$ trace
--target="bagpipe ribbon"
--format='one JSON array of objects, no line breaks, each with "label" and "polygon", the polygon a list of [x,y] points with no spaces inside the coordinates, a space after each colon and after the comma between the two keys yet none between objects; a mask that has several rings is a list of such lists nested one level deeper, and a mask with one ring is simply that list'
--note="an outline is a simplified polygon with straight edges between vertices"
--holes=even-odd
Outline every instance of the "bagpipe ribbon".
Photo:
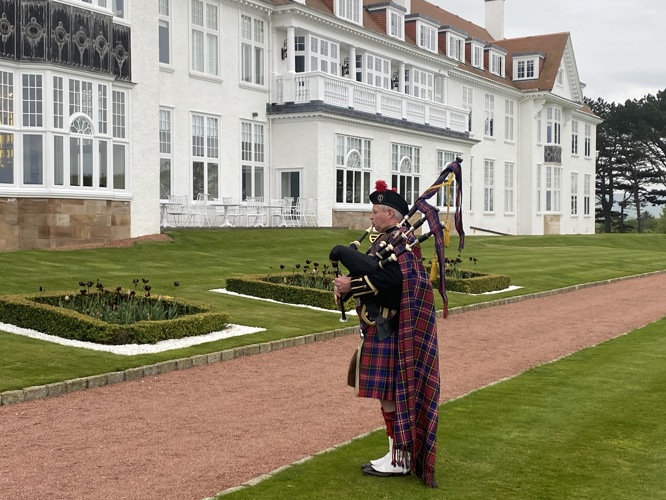
[{"label": "bagpipe ribbon", "polygon": [[462,172],[460,162],[454,161],[447,165],[433,185],[432,185],[417,198],[415,205],[420,212],[425,216],[431,231],[435,238],[435,249],[437,257],[439,274],[439,279],[438,290],[444,302],[443,316],[446,317],[448,310],[448,299],[446,294],[445,275],[445,252],[444,229],[439,218],[438,211],[426,201],[434,196],[443,185],[450,174],[455,175],[456,187],[456,203],[454,215],[454,223],[459,236],[458,252],[464,248],[464,233],[462,217]]}]

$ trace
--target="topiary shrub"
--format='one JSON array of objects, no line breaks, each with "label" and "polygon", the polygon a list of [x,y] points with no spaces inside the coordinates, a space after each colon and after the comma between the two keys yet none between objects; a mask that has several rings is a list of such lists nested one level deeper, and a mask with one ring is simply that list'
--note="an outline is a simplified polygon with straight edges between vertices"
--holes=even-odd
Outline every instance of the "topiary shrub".
[{"label": "topiary shrub", "polygon": [[[279,274],[270,276],[262,275],[252,275],[226,279],[226,286],[227,290],[237,293],[274,300],[287,303],[302,304],[325,309],[335,310],[339,309],[335,302],[334,295],[331,291],[301,286],[290,285],[290,281],[294,275],[288,274]],[[351,299],[345,302],[345,310],[355,309],[355,301]]]},{"label": "topiary shrub", "polygon": [[[54,293],[27,294],[0,296],[0,321],[17,326],[64,338],[111,345],[155,343],[159,341],[201,335],[225,329],[231,319],[228,314],[210,312],[209,305],[179,298],[177,302],[181,315],[174,319],[162,320],[144,320],[129,324],[112,324],[57,305],[68,296],[67,292]],[[142,300],[153,301],[168,301],[175,302],[175,299],[164,297],[143,297]]]}]

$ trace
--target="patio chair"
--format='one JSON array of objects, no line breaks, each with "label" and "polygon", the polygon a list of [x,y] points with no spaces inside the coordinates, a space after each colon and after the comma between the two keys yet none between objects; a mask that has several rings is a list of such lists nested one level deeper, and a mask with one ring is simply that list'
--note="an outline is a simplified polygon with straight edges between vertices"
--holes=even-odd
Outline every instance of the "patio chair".
[{"label": "patio chair", "polygon": [[204,221],[209,228],[211,225],[208,216],[208,195],[205,193],[198,193],[197,199],[193,201],[190,207],[190,221],[193,225],[203,227]]},{"label": "patio chair", "polygon": [[168,199],[167,218],[167,223],[176,227],[188,225],[190,212],[189,207],[189,196],[185,195],[170,195]]},{"label": "patio chair", "polygon": [[264,225],[264,216],[263,197],[247,197],[246,200],[246,226],[263,227]]}]

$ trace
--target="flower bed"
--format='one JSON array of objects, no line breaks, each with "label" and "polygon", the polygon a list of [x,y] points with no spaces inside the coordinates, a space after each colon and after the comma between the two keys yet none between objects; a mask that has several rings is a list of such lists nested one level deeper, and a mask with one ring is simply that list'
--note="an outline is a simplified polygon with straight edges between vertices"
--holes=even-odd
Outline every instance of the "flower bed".
[{"label": "flower bed", "polygon": [[6,323],[65,338],[111,345],[155,343],[162,340],[175,339],[205,334],[225,329],[230,321],[229,314],[210,312],[210,305],[181,299],[176,300],[170,297],[140,297],[141,301],[148,301],[153,307],[160,302],[175,304],[179,314],[175,319],[153,320],[142,320],[129,324],[114,324],[58,305],[72,294],[67,292],[27,294],[0,296],[0,322]]}]

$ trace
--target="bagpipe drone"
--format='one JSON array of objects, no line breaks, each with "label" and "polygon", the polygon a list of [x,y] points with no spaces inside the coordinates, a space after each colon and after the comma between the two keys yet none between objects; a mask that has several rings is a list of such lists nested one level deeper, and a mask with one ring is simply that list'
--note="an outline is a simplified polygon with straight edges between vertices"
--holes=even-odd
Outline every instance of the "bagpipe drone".
[{"label": "bagpipe drone", "polygon": [[[371,233],[372,227],[367,228],[359,239],[346,246],[337,244],[329,253],[329,258],[336,276],[340,275],[339,264],[342,263],[351,276],[363,276],[396,262],[401,254],[412,251],[415,247],[434,235],[435,239],[435,247],[439,278],[438,290],[444,301],[444,317],[447,311],[447,299],[445,289],[445,272],[444,249],[448,241],[448,225],[444,229],[439,218],[439,210],[426,201],[438,192],[440,188],[451,185],[454,180],[456,184],[454,220],[454,225],[459,236],[458,252],[464,248],[464,232],[462,218],[462,172],[461,168],[462,158],[457,157],[454,161],[448,164],[442,171],[435,182],[418,197],[411,208],[398,225],[398,228],[406,228],[406,231],[393,231],[387,240],[382,242],[383,246],[375,255],[369,255],[359,251],[361,242]],[[417,238],[412,237],[415,231],[427,221],[429,229]],[[340,321],[347,321],[344,309],[344,302],[349,297],[342,297],[339,303],[342,314]],[[408,222],[417,212],[421,212],[422,217],[412,225]]]}]

